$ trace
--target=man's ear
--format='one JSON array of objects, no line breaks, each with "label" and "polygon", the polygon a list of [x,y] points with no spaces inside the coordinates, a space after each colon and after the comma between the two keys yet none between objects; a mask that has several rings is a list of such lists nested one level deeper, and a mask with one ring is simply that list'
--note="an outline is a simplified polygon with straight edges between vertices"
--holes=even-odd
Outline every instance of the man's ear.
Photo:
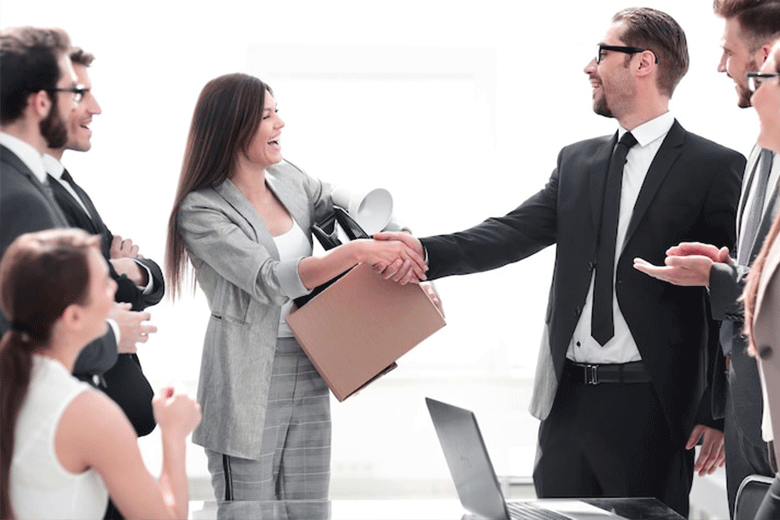
[{"label": "man's ear", "polygon": [[766,60],[771,52],[771,51],[773,47],[772,45],[764,45],[756,52],[758,52],[760,59],[760,63],[763,64]]},{"label": "man's ear", "polygon": [[52,102],[48,92],[44,90],[41,90],[28,96],[28,108],[33,111],[38,118],[43,119],[47,117],[52,107]]},{"label": "man's ear", "polygon": [[646,75],[653,71],[657,64],[655,55],[651,50],[646,50],[639,53],[639,58],[638,62],[637,71],[643,75]]}]

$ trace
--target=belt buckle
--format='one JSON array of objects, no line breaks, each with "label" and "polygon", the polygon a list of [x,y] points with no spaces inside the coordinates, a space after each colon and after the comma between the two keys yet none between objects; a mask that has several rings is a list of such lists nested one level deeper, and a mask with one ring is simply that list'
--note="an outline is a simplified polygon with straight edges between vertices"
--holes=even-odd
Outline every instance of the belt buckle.
[{"label": "belt buckle", "polygon": [[585,367],[585,384],[590,385],[594,385],[594,386],[599,384],[598,371],[598,365],[594,365],[586,364]]}]

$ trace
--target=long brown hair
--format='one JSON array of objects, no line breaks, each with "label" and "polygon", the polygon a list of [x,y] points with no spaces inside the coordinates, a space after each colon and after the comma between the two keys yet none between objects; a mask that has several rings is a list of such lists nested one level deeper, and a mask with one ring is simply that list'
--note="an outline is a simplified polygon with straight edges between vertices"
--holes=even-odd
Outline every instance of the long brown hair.
[{"label": "long brown hair", "polygon": [[195,107],[186,145],[184,157],[173,207],[169,218],[166,248],[166,274],[171,290],[169,294],[174,301],[180,293],[187,266],[187,259],[183,238],[179,230],[178,213],[184,199],[190,193],[204,188],[217,186],[226,180],[235,170],[239,154],[246,152],[262,120],[265,92],[272,92],[269,86],[256,77],[239,73],[220,76],[210,81],[202,89]]},{"label": "long brown hair", "polygon": [[69,304],[87,302],[89,278],[88,253],[89,247],[98,247],[99,238],[77,229],[59,229],[21,235],[9,246],[0,262],[0,305],[4,314],[10,321],[10,328],[4,335],[0,344],[0,442],[0,518],[13,518],[13,513],[10,501],[10,470],[13,453],[16,420],[28,390],[32,366],[32,355],[48,345],[54,324]]},{"label": "long brown hair", "polygon": [[[774,220],[771,228],[765,239],[760,252],[752,264],[742,296],[745,311],[744,330],[745,334],[749,340],[749,351],[752,355],[756,355],[756,349],[755,340],[753,334],[753,322],[755,315],[755,309],[759,284],[762,272],[765,265],[767,256],[772,246],[777,239],[780,232],[780,212]],[[780,48],[776,47],[772,51],[776,66],[776,72],[780,72]],[[779,150],[771,150],[777,153]]]}]

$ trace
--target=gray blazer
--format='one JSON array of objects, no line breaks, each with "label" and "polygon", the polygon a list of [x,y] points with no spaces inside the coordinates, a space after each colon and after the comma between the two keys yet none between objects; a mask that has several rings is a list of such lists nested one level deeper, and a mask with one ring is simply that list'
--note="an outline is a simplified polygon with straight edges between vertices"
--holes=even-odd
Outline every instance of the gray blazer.
[{"label": "gray blazer", "polygon": [[[310,292],[302,283],[298,274],[298,261],[281,262],[272,236],[250,203],[229,179],[220,185],[190,193],[184,200],[179,212],[179,223],[189,257],[195,269],[198,282],[206,296],[211,313],[204,341],[197,399],[202,407],[202,420],[193,434],[194,443],[221,453],[243,458],[255,459],[259,457],[282,303]],[[266,181],[296,222],[312,240],[309,230],[313,222],[328,214],[332,208],[330,187],[309,176],[290,163],[283,162],[267,169]]]},{"label": "gray blazer", "polygon": [[[762,397],[755,360],[747,352],[747,341],[743,333],[744,312],[740,298],[750,267],[743,265],[716,263],[711,268],[709,292],[713,318],[724,323],[721,327],[721,341],[724,353],[731,353],[731,360],[727,388],[716,388],[716,398],[725,404],[725,391],[731,392],[735,423],[741,434],[749,440],[753,445],[761,447],[765,445],[761,435]],[[761,220],[749,257],[751,264],[760,251],[765,237],[769,231],[780,204],[778,197],[778,186],[768,187],[769,205]],[[755,146],[750,155],[744,177],[742,195],[738,209],[738,221],[737,232],[741,227],[740,223],[745,212],[747,193],[745,188],[755,174],[760,148]],[[717,385],[722,386],[721,382],[716,378]],[[736,258],[736,250],[731,254]],[[774,161],[779,160],[776,153]]]}]

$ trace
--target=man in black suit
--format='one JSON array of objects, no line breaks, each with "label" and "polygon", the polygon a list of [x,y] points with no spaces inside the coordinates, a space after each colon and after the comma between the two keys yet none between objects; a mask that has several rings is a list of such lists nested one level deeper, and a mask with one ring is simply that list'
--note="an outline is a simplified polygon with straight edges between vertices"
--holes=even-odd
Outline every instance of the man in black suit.
[{"label": "man in black suit", "polygon": [[[95,57],[79,48],[73,48],[69,54],[78,83],[84,90],[83,96],[70,116],[68,142],[62,146],[48,148],[43,158],[54,197],[70,225],[101,236],[103,254],[109,266],[110,275],[117,283],[116,302],[130,303],[132,311],[141,311],[159,302],[164,294],[164,282],[161,269],[154,261],[141,257],[132,242],[113,235],[103,221],[90,197],[74,180],[60,162],[65,149],[84,152],[90,150],[92,132],[89,127],[94,115],[100,114],[101,109],[92,91],[92,84],[87,70]],[[132,351],[120,352],[117,362],[104,376],[106,383],[105,392],[120,405],[140,436],[150,433],[155,425],[151,404],[153,391],[141,369],[134,345]],[[152,325],[145,325],[146,333],[144,340],[157,329]]]},{"label": "man in black suit", "polygon": [[[585,71],[593,88],[594,112],[617,120],[620,126],[615,135],[586,140],[563,148],[547,186],[509,213],[458,233],[417,239],[405,234],[380,234],[375,238],[403,240],[429,259],[428,279],[484,271],[518,261],[550,245],[558,245],[546,319],[545,345],[540,352],[531,411],[541,421],[534,481],[538,497],[654,496],[686,516],[694,466],[693,444],[704,438],[696,468],[709,473],[722,459],[722,433],[715,429],[705,393],[712,346],[707,296],[703,288],[676,287],[643,275],[632,267],[634,257],[661,260],[667,248],[684,240],[702,240],[728,247],[735,241],[734,218],[745,157],[684,130],[668,111],[669,99],[689,66],[685,33],[671,17],[654,9],[640,8],[619,11]],[[392,278],[405,283],[410,277],[401,270]]]},{"label": "man in black suit", "polygon": [[[16,237],[24,233],[59,227],[68,227],[67,221],[51,195],[41,157],[42,152],[48,147],[58,147],[67,142],[70,115],[84,91],[79,87],[68,54],[71,42],[63,30],[25,27],[3,29],[0,33],[0,256]],[[83,379],[93,381],[113,366],[117,358],[118,337],[121,344],[134,344],[141,336],[139,314],[118,306],[112,312],[109,330],[106,334],[86,347],[76,360],[73,373]],[[5,333],[11,325],[0,313],[0,333]]]},{"label": "man in black suit", "polygon": [[[93,55],[78,48],[71,48],[70,57],[78,83],[84,90],[84,94],[70,115],[68,142],[59,147],[49,147],[43,157],[44,166],[56,201],[70,225],[101,236],[102,252],[108,264],[110,275],[117,282],[116,302],[130,304],[132,311],[141,311],[160,302],[163,296],[165,287],[162,271],[157,263],[141,256],[131,240],[113,235],[105,224],[88,194],[78,185],[61,163],[65,150],[85,152],[90,150],[92,132],[89,127],[94,116],[102,112],[92,90],[92,83],[87,70],[94,59]],[[156,426],[151,402],[154,395],[154,391],[142,371],[134,344],[132,350],[119,353],[117,361],[104,375],[105,384],[102,389],[120,406],[134,427],[139,437],[149,434]],[[113,502],[109,502],[105,518],[122,518]],[[143,342],[157,329],[152,325],[143,325],[146,332]]]},{"label": "man in black suit", "polygon": [[[717,407],[725,413],[725,443],[727,492],[730,513],[733,517],[737,490],[745,477],[755,474],[774,476],[775,471],[770,460],[771,451],[762,437],[761,428],[763,401],[756,361],[746,352],[747,343],[743,332],[743,307],[738,299],[742,292],[750,265],[759,252],[778,209],[778,180],[780,176],[780,162],[777,155],[754,146],[745,171],[742,195],[737,217],[738,238],[734,258],[714,245],[685,243],[668,250],[665,267],[641,263],[636,266],[651,276],[679,285],[708,287],[714,318],[722,321],[720,337],[725,363],[717,367],[721,375],[726,369],[727,377],[716,377],[717,386],[714,392]],[[751,94],[746,73],[758,71],[768,55],[774,42],[780,35],[780,2],[763,0],[719,0],[714,3],[715,13],[725,21],[722,41],[723,53],[718,70],[727,74],[734,81],[738,97],[738,107],[751,107]]]}]

